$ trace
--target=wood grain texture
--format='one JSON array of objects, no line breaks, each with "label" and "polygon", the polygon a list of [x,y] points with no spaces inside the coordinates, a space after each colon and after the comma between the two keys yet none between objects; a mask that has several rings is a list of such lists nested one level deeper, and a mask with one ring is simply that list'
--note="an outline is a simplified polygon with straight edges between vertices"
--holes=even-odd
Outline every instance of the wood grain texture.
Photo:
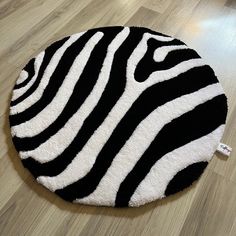
[{"label": "wood grain texture", "polygon": [[131,209],[116,209],[101,207],[95,207],[71,204],[64,201],[35,182],[29,172],[24,169],[11,142],[8,120],[8,109],[11,92],[16,79],[25,63],[53,41],[67,35],[94,27],[114,25],[143,26],[177,37],[198,51],[201,56],[213,67],[227,94],[229,109],[226,128],[223,141],[236,149],[236,65],[236,2],[232,0],[121,0],[57,0],[35,0],[27,1],[1,0],[0,5],[0,121],[0,235],[79,235],[83,236],[118,235],[184,236],[195,235],[217,236],[236,235],[236,153],[234,149],[231,157],[227,159],[219,155],[215,156],[199,181],[188,189],[175,195],[139,208]]}]

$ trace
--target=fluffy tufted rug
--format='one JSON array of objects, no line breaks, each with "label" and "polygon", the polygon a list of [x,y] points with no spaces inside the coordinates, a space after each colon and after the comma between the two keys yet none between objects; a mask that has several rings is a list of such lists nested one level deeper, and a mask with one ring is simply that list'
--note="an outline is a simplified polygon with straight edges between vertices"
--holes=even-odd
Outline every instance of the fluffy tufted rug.
[{"label": "fluffy tufted rug", "polygon": [[38,182],[64,199],[78,203],[123,207],[124,206],[138,206],[180,191],[189,185],[201,175],[214,153],[223,133],[227,110],[227,102],[223,91],[213,71],[194,50],[189,48],[180,40],[140,27],[108,27],[93,29],[66,37],[54,43],[28,62],[22,71],[15,85],[10,106],[10,123],[13,142],[25,167],[31,172]]}]

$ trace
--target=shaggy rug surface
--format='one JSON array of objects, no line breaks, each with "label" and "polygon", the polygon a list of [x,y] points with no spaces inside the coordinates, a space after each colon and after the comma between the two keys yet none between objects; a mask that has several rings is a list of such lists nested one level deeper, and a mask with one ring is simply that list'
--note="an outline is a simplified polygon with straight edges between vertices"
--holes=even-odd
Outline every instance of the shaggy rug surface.
[{"label": "shaggy rug surface", "polygon": [[122,207],[127,206],[139,206],[182,190],[192,184],[202,173],[215,152],[223,133],[227,112],[227,100],[214,72],[195,51],[179,40],[142,27],[107,27],[94,29],[66,37],[52,44],[28,62],[20,74],[13,91],[9,117],[13,142],[25,167],[31,172],[38,182],[64,199],[77,203]]}]

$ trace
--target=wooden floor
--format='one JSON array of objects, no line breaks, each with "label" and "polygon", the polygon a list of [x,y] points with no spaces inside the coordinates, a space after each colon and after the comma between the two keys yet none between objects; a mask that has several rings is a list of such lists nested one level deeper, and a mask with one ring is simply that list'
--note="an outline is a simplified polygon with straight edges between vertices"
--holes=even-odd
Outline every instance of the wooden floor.
[{"label": "wooden floor", "polygon": [[[0,235],[83,235],[87,236],[114,235],[136,235],[155,236],[184,235],[188,236],[199,235],[215,236],[236,235],[236,89],[236,1],[232,0],[56,0],[0,0]],[[229,110],[226,130],[222,141],[235,148],[231,157],[227,159],[219,155],[214,157],[201,179],[194,186],[183,192],[163,200],[154,202],[143,207],[132,209],[114,209],[102,207],[92,207],[67,203],[37,184],[29,173],[23,168],[11,141],[7,118],[10,95],[15,81],[25,63],[54,40],[73,33],[83,31],[90,28],[110,25],[132,25],[145,26],[161,32],[179,38],[198,51],[201,56],[213,67],[226,92],[228,99]]]}]

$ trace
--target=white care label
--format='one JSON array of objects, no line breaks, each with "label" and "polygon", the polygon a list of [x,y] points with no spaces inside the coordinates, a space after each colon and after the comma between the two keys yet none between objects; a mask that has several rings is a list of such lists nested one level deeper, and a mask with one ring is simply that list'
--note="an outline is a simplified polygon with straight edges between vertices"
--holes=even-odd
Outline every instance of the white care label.
[{"label": "white care label", "polygon": [[232,151],[232,148],[227,145],[223,143],[219,143],[218,147],[217,148],[217,152],[218,152],[228,157],[229,157]]}]

